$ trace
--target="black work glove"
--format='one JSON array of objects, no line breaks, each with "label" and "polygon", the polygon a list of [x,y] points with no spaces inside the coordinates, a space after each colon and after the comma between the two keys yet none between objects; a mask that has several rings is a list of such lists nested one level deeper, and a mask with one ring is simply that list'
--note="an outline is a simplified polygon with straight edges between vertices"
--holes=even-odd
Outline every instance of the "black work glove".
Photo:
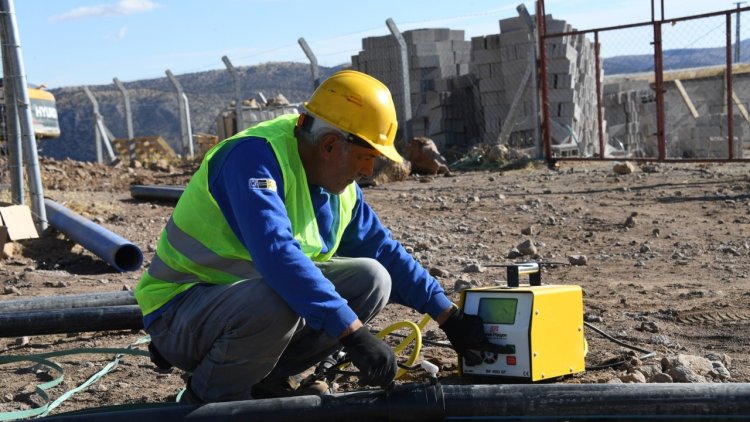
[{"label": "black work glove", "polygon": [[397,364],[395,356],[393,352],[384,342],[377,338],[363,325],[353,333],[341,339],[340,342],[344,347],[347,357],[351,359],[352,363],[360,370],[359,383],[363,385],[387,387],[394,379],[397,371]]},{"label": "black work glove", "polygon": [[476,315],[466,314],[460,309],[456,309],[440,327],[445,333],[451,343],[458,354],[464,358],[468,366],[472,366],[479,365],[483,360],[483,352],[491,352],[500,353],[504,350],[501,346],[490,343],[485,334],[482,319]]}]

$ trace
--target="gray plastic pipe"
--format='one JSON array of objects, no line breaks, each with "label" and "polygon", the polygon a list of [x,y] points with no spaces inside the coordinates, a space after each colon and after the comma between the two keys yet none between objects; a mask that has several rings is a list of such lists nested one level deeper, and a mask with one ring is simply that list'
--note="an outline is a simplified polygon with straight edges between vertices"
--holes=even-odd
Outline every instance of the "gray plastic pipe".
[{"label": "gray plastic pipe", "polygon": [[10,312],[0,313],[0,337],[17,337],[21,336],[54,334],[133,329],[143,328],[141,311],[137,305],[127,305],[125,306],[115,306],[63,309],[40,310],[23,312]]},{"label": "gray plastic pipe", "polygon": [[84,218],[52,200],[45,199],[46,212],[49,223],[72,240],[78,243],[108,263],[119,272],[133,271],[141,268],[143,261],[143,255],[140,249],[136,245],[116,234]]},{"label": "gray plastic pipe", "polygon": [[132,291],[120,291],[118,292],[97,293],[43,297],[4,301],[0,301],[0,313],[10,312],[43,310],[54,309],[64,309],[109,306],[133,305],[137,304]]},{"label": "gray plastic pipe", "polygon": [[170,201],[177,202],[186,188],[183,186],[169,186],[147,185],[132,185],[130,189],[132,197],[138,199],[155,200]]},{"label": "gray plastic pipe", "polygon": [[148,408],[116,410],[63,415],[47,418],[51,421],[86,421],[129,422],[135,420],[140,422],[183,421],[299,421],[309,422],[430,421],[601,421],[734,421],[750,419],[750,383],[721,384],[560,384],[488,385],[445,385],[403,384],[389,391],[373,390],[322,396],[309,396],[216,403],[199,406],[168,404]]}]

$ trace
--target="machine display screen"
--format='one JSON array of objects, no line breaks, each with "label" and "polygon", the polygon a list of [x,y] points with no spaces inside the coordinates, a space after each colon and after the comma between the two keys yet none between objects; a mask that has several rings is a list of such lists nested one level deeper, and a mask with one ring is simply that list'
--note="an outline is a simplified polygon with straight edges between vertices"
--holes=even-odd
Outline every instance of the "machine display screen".
[{"label": "machine display screen", "polygon": [[517,305],[517,299],[511,298],[500,298],[487,297],[479,299],[478,314],[482,319],[485,324],[514,324],[515,320]]}]

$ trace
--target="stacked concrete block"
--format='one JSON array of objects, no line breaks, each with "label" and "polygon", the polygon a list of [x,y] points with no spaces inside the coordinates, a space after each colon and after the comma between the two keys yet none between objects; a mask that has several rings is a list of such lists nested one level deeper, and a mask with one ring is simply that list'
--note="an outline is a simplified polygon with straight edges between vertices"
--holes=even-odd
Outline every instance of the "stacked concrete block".
[{"label": "stacked concrete block", "polygon": [[482,112],[480,116],[481,128],[480,134],[482,143],[491,143],[496,140],[502,122],[500,116],[507,114],[507,107],[505,103],[505,80],[503,76],[500,47],[501,48],[499,35],[488,35],[490,36],[474,37],[471,41],[471,63],[470,70],[472,74],[476,76],[477,81],[479,101]]},{"label": "stacked concrete block", "polygon": [[459,76],[439,79],[435,81],[435,90],[427,93],[424,112],[418,115],[424,122],[427,127],[426,136],[430,137],[449,159],[457,158],[466,148],[467,142],[478,139],[480,135],[477,119],[481,106],[478,100],[476,79],[471,73]]},{"label": "stacked concrete block", "polygon": [[[714,76],[690,78],[688,72],[683,72],[679,83],[685,95],[673,79],[668,78],[664,85],[664,105],[666,158],[728,158],[728,124],[723,72],[717,72]],[[612,140],[611,145],[618,146],[630,156],[659,157],[656,118],[656,98],[652,82],[636,75],[630,79],[622,76],[608,79],[603,89],[608,133]],[[745,118],[746,104],[742,110],[737,104],[733,108],[733,158],[742,158],[743,148],[750,139],[750,123]],[[750,75],[735,74],[733,88],[740,98],[747,98],[743,91],[750,88]]]},{"label": "stacked concrete block", "polygon": [[[453,139],[457,137],[452,134],[463,131],[466,122],[455,116],[450,104],[458,102],[466,93],[460,89],[455,95],[448,91],[438,89],[454,85],[445,83],[439,87],[437,81],[445,79],[456,79],[469,73],[469,65],[471,57],[471,43],[464,40],[464,31],[444,28],[406,30],[403,35],[407,45],[409,72],[410,99],[412,116],[411,125],[412,135],[431,137],[441,147],[439,139]],[[363,49],[357,55],[352,57],[352,67],[375,77],[388,86],[394,98],[399,116],[403,115],[402,73],[400,69],[400,51],[395,37],[389,35],[377,37],[369,37],[362,40]],[[466,83],[461,81],[456,87]],[[436,106],[441,104],[446,107]]]},{"label": "stacked concrete block", "polygon": [[[528,28],[520,17],[499,20],[500,34],[472,38],[472,71],[478,78],[479,95],[481,99],[483,131],[481,138],[483,142],[496,143],[503,131],[502,124],[512,125],[507,141],[509,146],[521,148],[535,147],[534,132],[535,120],[531,90],[534,74],[530,57],[533,47]],[[593,154],[598,148],[598,140],[595,57],[593,44],[584,35],[565,35],[547,40],[545,44],[547,60],[547,80],[550,118],[555,121],[551,126],[553,145],[574,144],[575,154]],[[547,33],[562,33],[574,30],[567,22],[546,16]],[[516,99],[520,101],[512,108]]]}]

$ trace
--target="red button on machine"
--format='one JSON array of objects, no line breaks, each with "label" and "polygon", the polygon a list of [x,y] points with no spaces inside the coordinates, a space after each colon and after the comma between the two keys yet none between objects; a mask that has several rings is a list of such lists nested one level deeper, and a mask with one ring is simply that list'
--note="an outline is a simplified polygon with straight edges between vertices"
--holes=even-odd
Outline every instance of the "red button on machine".
[{"label": "red button on machine", "polygon": [[506,364],[510,366],[516,365],[516,357],[514,356],[506,356]]}]

